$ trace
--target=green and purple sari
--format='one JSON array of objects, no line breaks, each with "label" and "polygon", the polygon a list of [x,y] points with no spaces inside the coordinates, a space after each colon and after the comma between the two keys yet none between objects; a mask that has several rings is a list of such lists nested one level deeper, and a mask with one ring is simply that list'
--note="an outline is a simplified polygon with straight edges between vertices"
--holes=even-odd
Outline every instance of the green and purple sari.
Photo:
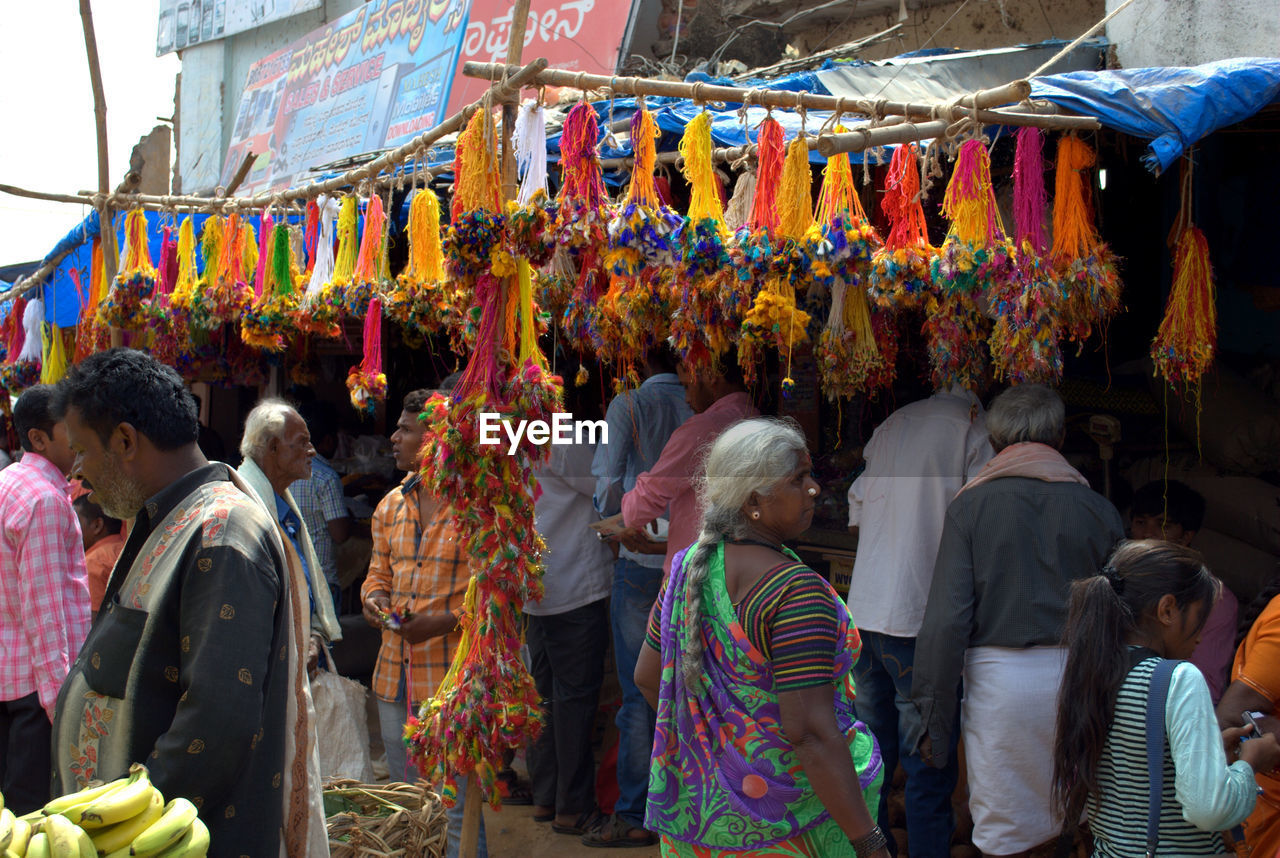
[{"label": "green and purple sari", "polygon": [[[848,840],[820,802],[783,731],[771,665],[746,634],[729,599],[724,576],[723,543],[713,555],[702,595],[703,674],[698,682],[686,683],[678,667],[684,645],[679,626],[685,614],[685,551],[675,556],[661,606],[661,679],[645,827],[661,835],[662,855],[709,857],[724,853],[751,856],[855,856]],[[860,638],[835,590],[830,596],[837,605],[838,637],[848,644],[834,653],[835,717],[844,733],[869,812],[875,819],[882,780],[882,762],[872,734],[855,716],[853,667],[860,649]]]}]

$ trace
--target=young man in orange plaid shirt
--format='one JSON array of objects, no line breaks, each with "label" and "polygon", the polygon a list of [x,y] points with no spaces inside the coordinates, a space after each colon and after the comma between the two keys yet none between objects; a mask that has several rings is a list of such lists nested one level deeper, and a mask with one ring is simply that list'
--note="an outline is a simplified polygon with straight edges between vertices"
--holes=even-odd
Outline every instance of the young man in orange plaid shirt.
[{"label": "young man in orange plaid shirt", "polygon": [[[436,391],[416,390],[407,394],[391,441],[397,468],[408,471],[407,478],[380,501],[371,522],[373,548],[369,572],[361,591],[364,616],[371,626],[382,629],[382,642],[373,678],[390,778],[394,781],[411,779],[403,733],[408,714],[436,692],[451,663],[460,637],[458,624],[470,575],[467,559],[452,521],[452,509],[424,489],[419,471],[424,426],[418,419],[427,398]],[[466,781],[459,781],[458,802],[449,812],[449,836],[446,858],[457,858]],[[488,858],[483,823],[480,829],[478,856]]]}]

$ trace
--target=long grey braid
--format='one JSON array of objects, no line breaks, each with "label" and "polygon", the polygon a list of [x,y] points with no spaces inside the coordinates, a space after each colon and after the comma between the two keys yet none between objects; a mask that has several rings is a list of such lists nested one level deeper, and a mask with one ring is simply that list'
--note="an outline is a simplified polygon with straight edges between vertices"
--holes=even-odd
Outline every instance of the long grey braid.
[{"label": "long grey braid", "polygon": [[793,472],[806,446],[805,438],[795,421],[772,418],[751,418],[734,423],[720,434],[708,451],[696,485],[703,516],[702,527],[697,541],[684,561],[685,579],[685,614],[679,619],[683,645],[680,669],[686,682],[701,682],[703,653],[702,616],[704,588],[712,558],[721,540],[745,538],[749,531],[749,521],[743,509],[753,493],[767,497],[778,483]]}]

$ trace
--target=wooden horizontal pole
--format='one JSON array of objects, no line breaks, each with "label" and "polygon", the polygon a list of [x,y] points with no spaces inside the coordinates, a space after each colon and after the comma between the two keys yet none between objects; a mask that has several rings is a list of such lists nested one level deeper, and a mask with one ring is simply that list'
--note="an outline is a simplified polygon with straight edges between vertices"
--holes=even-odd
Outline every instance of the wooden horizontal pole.
[{"label": "wooden horizontal pole", "polygon": [[[966,95],[950,102],[925,104],[755,88],[745,88],[621,76],[600,75],[556,69],[547,69],[534,76],[533,85],[559,86],[587,90],[607,89],[616,94],[686,98],[699,102],[743,103],[765,107],[831,111],[845,114],[880,115],[901,115],[915,117],[958,119],[978,108],[983,109],[1022,101],[1030,97],[1030,84],[1024,80]],[[493,81],[514,73],[514,67],[496,63],[466,62],[462,70],[463,75]]]}]

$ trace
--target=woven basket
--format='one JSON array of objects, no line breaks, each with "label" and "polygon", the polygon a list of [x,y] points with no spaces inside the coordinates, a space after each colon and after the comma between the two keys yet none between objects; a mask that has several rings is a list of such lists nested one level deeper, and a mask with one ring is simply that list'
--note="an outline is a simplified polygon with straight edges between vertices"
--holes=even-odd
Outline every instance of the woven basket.
[{"label": "woven basket", "polygon": [[363,784],[351,779],[336,779],[326,782],[324,792],[329,804],[343,804],[356,809],[336,813],[326,818],[331,858],[444,858],[447,833],[446,815],[440,798],[423,784],[394,783],[379,785]]}]

